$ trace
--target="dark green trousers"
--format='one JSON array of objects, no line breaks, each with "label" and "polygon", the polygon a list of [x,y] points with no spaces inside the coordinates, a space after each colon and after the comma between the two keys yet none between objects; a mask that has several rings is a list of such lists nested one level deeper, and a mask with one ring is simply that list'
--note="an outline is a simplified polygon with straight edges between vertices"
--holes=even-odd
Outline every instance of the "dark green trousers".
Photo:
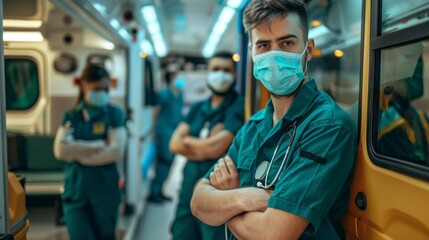
[{"label": "dark green trousers", "polygon": [[173,240],[220,240],[224,239],[224,226],[214,227],[205,224],[192,215],[190,207],[190,203],[194,186],[200,178],[204,176],[206,172],[210,169],[213,163],[199,162],[188,162],[185,167],[184,172],[182,186],[176,213],[175,219],[172,226],[172,230]]}]

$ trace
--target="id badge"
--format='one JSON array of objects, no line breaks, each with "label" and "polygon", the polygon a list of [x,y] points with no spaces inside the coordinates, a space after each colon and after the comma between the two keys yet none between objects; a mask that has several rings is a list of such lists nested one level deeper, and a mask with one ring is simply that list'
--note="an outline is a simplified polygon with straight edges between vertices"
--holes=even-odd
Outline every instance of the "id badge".
[{"label": "id badge", "polygon": [[103,122],[98,122],[93,124],[93,131],[92,131],[94,135],[100,135],[105,133],[105,123]]}]

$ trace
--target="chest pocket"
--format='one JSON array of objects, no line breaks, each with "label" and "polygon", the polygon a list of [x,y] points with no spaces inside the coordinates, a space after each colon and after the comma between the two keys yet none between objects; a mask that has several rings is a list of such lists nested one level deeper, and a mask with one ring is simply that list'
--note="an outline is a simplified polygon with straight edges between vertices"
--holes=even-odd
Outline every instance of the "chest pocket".
[{"label": "chest pocket", "polygon": [[254,157],[248,156],[244,154],[240,154],[238,158],[237,165],[238,166],[236,166],[240,176],[240,185],[241,187],[252,186],[252,179],[254,179],[252,168]]}]

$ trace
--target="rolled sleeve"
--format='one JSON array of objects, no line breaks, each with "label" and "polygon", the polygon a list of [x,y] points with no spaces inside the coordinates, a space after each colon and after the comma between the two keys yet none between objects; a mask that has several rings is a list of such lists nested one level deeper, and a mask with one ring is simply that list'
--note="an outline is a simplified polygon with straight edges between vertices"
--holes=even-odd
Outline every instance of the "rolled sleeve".
[{"label": "rolled sleeve", "polygon": [[110,114],[112,118],[111,127],[113,128],[117,128],[124,127],[126,122],[125,115],[121,109],[117,107],[112,107],[110,111],[111,111]]}]

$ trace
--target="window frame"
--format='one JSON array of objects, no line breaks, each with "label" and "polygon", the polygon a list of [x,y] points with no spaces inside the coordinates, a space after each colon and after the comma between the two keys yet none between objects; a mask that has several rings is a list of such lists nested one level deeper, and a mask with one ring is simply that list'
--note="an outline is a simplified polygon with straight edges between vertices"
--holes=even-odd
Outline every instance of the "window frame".
[{"label": "window frame", "polygon": [[[6,110],[6,112],[25,112],[33,109],[37,107],[39,101],[42,95],[42,91],[41,76],[40,68],[37,60],[34,58],[30,56],[18,55],[6,55],[8,56],[4,56],[5,63],[7,59],[20,60],[28,60],[32,62],[36,67],[37,73],[37,84],[38,88],[37,97],[35,100],[29,107],[20,109],[7,109],[7,104],[5,104]],[[6,73],[5,75],[5,83],[6,81]]]},{"label": "window frame", "polygon": [[382,16],[381,12],[383,0],[378,1],[372,1],[371,12],[371,18],[370,47],[371,51],[369,63],[370,68],[369,85],[369,101],[367,137],[367,150],[371,161],[377,166],[391,170],[413,177],[429,180],[429,166],[413,163],[406,160],[387,156],[377,152],[375,146],[377,142],[379,122],[378,116],[379,108],[380,79],[381,63],[381,51],[389,48],[402,46],[429,39],[429,32],[423,30],[429,28],[429,21],[425,22],[392,32],[386,33],[382,33]]}]

